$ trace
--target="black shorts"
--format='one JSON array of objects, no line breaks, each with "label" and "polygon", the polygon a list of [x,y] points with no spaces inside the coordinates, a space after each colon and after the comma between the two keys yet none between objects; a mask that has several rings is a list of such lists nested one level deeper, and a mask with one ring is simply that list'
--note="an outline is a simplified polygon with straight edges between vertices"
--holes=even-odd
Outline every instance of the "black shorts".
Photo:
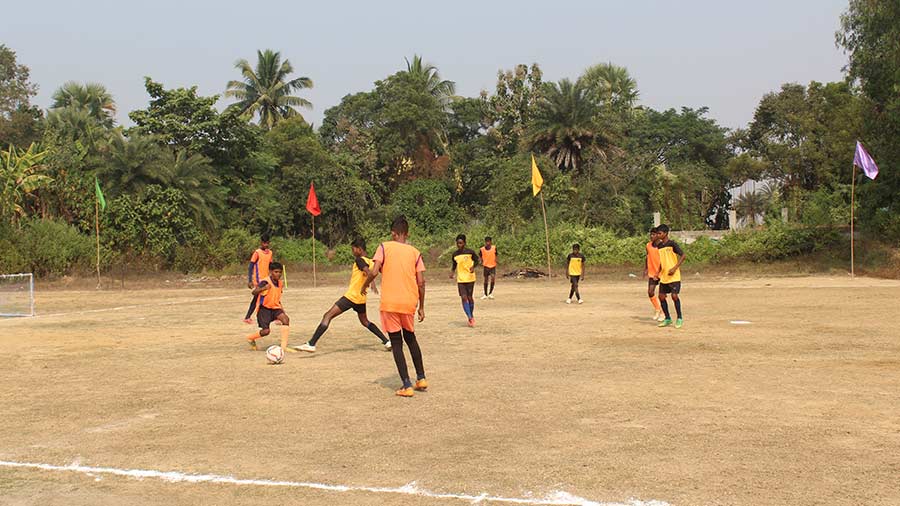
[{"label": "black shorts", "polygon": [[659,287],[659,293],[664,294],[679,294],[681,289],[681,280],[676,282],[668,283],[660,283]]},{"label": "black shorts", "polygon": [[469,282],[467,283],[458,283],[458,292],[461,297],[473,298],[475,282]]},{"label": "black shorts", "polygon": [[261,306],[258,308],[257,317],[258,325],[260,329],[269,329],[271,323],[277,320],[278,316],[284,313],[284,309],[272,309]]},{"label": "black shorts", "polygon": [[483,267],[483,272],[485,279],[491,276],[495,276],[496,272],[496,267]]},{"label": "black shorts", "polygon": [[649,278],[648,281],[648,289],[652,289],[651,290],[656,288],[656,286],[660,284],[660,280],[659,279]]},{"label": "black shorts", "polygon": [[581,276],[579,275],[569,275],[570,283],[573,284],[578,284],[581,278]]},{"label": "black shorts", "polygon": [[343,313],[351,309],[352,309],[358,314],[367,314],[366,303],[358,304],[351,301],[343,296],[337,300],[334,305],[338,307]]}]

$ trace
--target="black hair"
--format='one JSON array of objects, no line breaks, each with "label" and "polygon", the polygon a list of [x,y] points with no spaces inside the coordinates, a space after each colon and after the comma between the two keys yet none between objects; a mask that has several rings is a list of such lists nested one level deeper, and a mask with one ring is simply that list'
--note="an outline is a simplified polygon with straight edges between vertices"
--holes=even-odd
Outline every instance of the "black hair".
[{"label": "black hair", "polygon": [[574,244],[573,244],[572,248],[575,249],[579,249],[580,251],[580,244],[576,243]]},{"label": "black hair", "polygon": [[654,227],[650,229],[650,233],[657,233],[659,232],[659,228],[658,227]]},{"label": "black hair", "polygon": [[460,234],[456,236],[456,241],[460,241],[461,240],[464,242],[468,241],[465,234]]},{"label": "black hair", "polygon": [[483,239],[486,241],[492,241],[492,237],[491,236],[487,236]]},{"label": "black hair", "polygon": [[261,233],[260,240],[262,242],[270,242],[270,235],[267,233],[263,233],[262,235]]},{"label": "black hair", "polygon": [[391,231],[399,234],[406,235],[409,233],[409,225],[407,220],[404,215],[397,215],[394,219],[391,225]]},{"label": "black hair", "polygon": [[351,247],[356,247],[361,249],[364,250],[366,249],[366,243],[364,239],[362,238],[355,238],[351,243]]},{"label": "black hair", "polygon": [[281,263],[277,262],[271,262],[269,266],[270,271],[278,270],[282,270],[283,272],[283,266]]},{"label": "black hair", "polygon": [[657,231],[660,233],[668,234],[670,230],[667,224],[662,224],[657,227]]}]

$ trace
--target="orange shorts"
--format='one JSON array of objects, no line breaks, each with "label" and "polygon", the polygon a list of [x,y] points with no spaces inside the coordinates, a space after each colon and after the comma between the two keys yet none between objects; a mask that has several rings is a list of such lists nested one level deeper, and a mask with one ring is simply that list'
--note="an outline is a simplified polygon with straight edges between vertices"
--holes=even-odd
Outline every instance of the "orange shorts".
[{"label": "orange shorts", "polygon": [[414,315],[389,312],[380,311],[382,326],[385,332],[392,333],[399,332],[403,329],[414,333]]}]

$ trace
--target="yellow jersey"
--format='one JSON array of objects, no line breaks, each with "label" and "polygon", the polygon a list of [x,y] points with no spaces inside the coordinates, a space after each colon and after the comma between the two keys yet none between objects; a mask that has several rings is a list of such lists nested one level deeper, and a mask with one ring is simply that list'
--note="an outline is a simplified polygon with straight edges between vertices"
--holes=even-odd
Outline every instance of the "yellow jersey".
[{"label": "yellow jersey", "polygon": [[659,252],[659,258],[661,270],[660,277],[661,284],[668,284],[681,281],[681,277],[680,268],[670,275],[669,271],[677,265],[679,258],[684,253],[677,243],[670,239],[655,246]]},{"label": "yellow jersey", "polygon": [[343,296],[355,304],[365,304],[367,299],[366,295],[361,293],[362,288],[367,278],[366,269],[371,269],[374,263],[373,260],[366,257],[357,257],[353,263],[349,287]]},{"label": "yellow jersey", "polygon": [[465,249],[457,250],[453,255],[453,270],[455,270],[458,283],[472,283],[476,281],[476,275],[473,271],[478,262],[476,253],[470,249]]}]

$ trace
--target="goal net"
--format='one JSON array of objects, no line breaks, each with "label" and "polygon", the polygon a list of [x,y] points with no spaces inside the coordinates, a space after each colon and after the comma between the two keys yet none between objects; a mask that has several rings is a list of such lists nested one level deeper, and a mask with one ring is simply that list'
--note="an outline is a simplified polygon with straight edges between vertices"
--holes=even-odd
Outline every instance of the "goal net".
[{"label": "goal net", "polygon": [[34,289],[33,276],[30,272],[21,274],[0,274],[0,317],[25,317],[34,316]]}]

